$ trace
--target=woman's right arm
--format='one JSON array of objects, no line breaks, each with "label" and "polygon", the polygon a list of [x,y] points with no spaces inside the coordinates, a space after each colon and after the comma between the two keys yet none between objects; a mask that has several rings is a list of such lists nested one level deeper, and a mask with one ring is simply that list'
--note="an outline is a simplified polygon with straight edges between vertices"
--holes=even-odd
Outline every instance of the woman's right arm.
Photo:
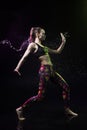
[{"label": "woman's right arm", "polygon": [[33,43],[29,44],[29,45],[26,50],[24,54],[20,60],[19,61],[15,69],[14,68],[15,73],[16,71],[20,76],[21,74],[19,71],[20,68],[26,60],[30,52],[32,52],[32,51],[34,48],[34,44]]}]

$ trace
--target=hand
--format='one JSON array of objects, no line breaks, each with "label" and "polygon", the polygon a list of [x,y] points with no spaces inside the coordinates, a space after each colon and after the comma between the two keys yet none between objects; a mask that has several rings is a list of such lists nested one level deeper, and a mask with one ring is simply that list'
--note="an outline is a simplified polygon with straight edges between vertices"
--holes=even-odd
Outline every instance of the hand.
[{"label": "hand", "polygon": [[66,40],[66,39],[63,33],[60,33],[62,39],[62,43],[63,41],[65,44]]},{"label": "hand", "polygon": [[21,73],[16,69],[14,69],[14,72],[17,72],[20,77],[21,75]]}]

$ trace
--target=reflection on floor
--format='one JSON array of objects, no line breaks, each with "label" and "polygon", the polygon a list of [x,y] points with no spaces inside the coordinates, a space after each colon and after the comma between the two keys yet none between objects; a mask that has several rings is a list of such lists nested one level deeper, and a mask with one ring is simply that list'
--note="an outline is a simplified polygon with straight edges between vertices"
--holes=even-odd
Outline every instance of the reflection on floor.
[{"label": "reflection on floor", "polygon": [[1,126],[0,124],[0,130],[30,130],[37,129],[39,130],[44,129],[42,130],[49,129],[57,130],[60,129],[58,130],[65,129],[73,129],[77,128],[79,129],[83,129],[85,128],[87,123],[86,122],[86,117],[87,115],[86,108],[83,107],[76,110],[76,112],[78,111],[79,116],[77,117],[70,117],[72,118],[64,116],[63,109],[59,108],[60,107],[56,105],[52,106],[51,105],[53,104],[48,103],[50,104],[45,104],[44,108],[43,105],[39,105],[39,107],[36,106],[36,108],[34,105],[33,109],[27,109],[25,113],[24,113],[26,117],[26,120],[22,121],[19,121],[16,114],[15,110],[14,110],[10,112],[1,114],[0,122]]}]

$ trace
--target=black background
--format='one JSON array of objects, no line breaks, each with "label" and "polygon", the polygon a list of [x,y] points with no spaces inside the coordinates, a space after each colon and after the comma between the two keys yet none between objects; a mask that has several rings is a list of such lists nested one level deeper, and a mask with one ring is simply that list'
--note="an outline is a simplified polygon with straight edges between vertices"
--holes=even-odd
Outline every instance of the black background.
[{"label": "black background", "polygon": [[[59,35],[60,32],[68,32],[69,37],[67,39],[66,45],[61,55],[57,56],[52,56],[54,65],[54,67],[64,78],[69,84],[71,88],[71,98],[72,106],[76,106],[80,107],[81,106],[86,107],[87,105],[87,93],[86,95],[87,89],[87,80],[87,71],[86,67],[87,63],[86,62],[87,36],[87,1],[85,0],[78,0],[72,1],[68,0],[62,1],[64,0],[60,0],[56,1],[19,1],[4,1],[0,2],[0,40],[2,40],[6,39],[10,40],[13,46],[17,48],[19,48],[23,41],[27,39],[29,35],[30,28],[33,26],[39,26],[43,27],[46,31],[47,38],[47,42],[48,46],[55,48],[55,41],[57,42]],[[39,65],[35,57],[31,56],[26,62],[23,67],[21,71],[22,72],[22,76],[20,77],[16,74],[13,71],[17,64],[20,58],[20,56],[7,45],[0,45],[0,105],[1,113],[3,112],[5,113],[9,111],[14,110],[29,97],[37,93],[38,87],[38,76],[37,72],[38,72]],[[57,100],[55,95],[56,91],[57,90],[53,87],[49,87],[49,91],[48,95],[50,96],[49,100],[52,99],[53,101]]]}]

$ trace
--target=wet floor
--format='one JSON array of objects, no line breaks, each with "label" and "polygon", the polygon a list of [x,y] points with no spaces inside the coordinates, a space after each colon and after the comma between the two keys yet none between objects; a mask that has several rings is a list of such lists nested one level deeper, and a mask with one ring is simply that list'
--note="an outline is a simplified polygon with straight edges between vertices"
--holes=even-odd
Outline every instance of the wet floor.
[{"label": "wet floor", "polygon": [[[64,114],[63,109],[60,109],[62,108],[58,106],[54,103],[43,103],[43,105],[41,104],[39,104],[37,108],[37,106],[35,107],[34,105],[33,109],[26,109],[25,113],[24,114],[26,118],[27,119],[23,121],[19,121],[16,114],[15,110],[10,111],[6,113],[2,113],[0,116],[1,117],[0,120],[0,130],[31,130],[35,129],[40,130],[51,129],[56,130],[60,129],[58,130],[65,129],[82,129],[86,128],[87,123],[86,120],[87,114],[86,107],[79,106],[81,107],[79,108],[74,108],[76,109],[72,108],[77,111],[76,112],[78,111],[79,116],[77,117],[72,118],[70,117],[66,117]],[[55,104],[54,105],[54,106],[51,105]]]}]

